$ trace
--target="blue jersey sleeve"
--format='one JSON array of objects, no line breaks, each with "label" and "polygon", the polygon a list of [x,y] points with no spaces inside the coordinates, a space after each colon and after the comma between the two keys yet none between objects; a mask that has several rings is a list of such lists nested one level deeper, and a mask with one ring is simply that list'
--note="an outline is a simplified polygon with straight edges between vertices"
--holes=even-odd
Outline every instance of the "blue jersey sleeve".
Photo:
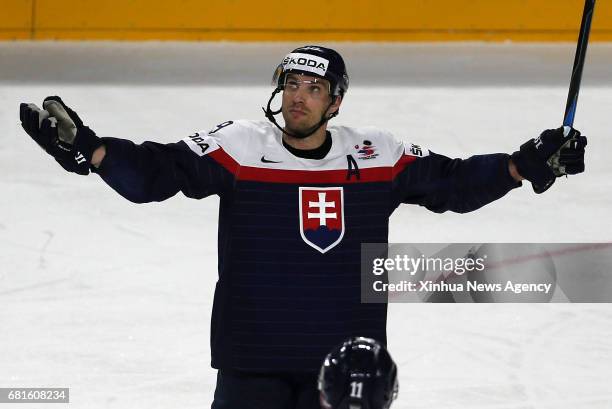
[{"label": "blue jersey sleeve", "polygon": [[509,155],[500,153],[474,156],[467,159],[451,159],[445,156],[431,152],[428,156],[420,158],[408,164],[397,176],[393,182],[393,200],[394,208],[403,203],[421,205],[434,212],[441,213],[449,210],[454,212],[463,213],[470,212],[502,197],[511,190],[522,185],[511,177],[508,169]]},{"label": "blue jersey sleeve", "polygon": [[232,184],[232,175],[208,155],[200,156],[196,154],[182,141],[176,143],[164,144],[152,142],[145,142],[139,145],[128,140],[113,138],[102,138],[106,149],[106,154],[99,168],[94,170],[108,185],[125,198],[136,203],[142,203],[166,200],[181,191],[186,197],[199,199],[214,194],[221,195],[226,188]]}]

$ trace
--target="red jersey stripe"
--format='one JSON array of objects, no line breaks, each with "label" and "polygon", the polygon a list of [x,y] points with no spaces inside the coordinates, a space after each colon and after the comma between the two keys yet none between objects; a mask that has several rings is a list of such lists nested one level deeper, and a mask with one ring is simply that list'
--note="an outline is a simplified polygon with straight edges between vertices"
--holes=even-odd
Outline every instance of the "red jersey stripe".
[{"label": "red jersey stripe", "polygon": [[316,181],[316,184],[342,184],[362,182],[379,182],[392,181],[406,166],[419,158],[403,154],[393,167],[376,167],[359,169],[359,179],[356,178],[354,173],[349,174],[347,169],[324,170],[315,170],[311,171],[301,170],[273,169],[248,166],[241,166],[229,155],[221,147],[209,154],[213,159],[234,175],[237,180],[252,181],[275,183],[301,183],[305,184]]}]

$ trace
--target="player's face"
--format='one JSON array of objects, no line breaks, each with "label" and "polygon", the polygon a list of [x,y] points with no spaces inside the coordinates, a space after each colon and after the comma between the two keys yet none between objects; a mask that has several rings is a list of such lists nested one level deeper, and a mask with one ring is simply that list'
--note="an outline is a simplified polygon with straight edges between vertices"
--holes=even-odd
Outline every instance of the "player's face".
[{"label": "player's face", "polygon": [[304,133],[318,124],[324,113],[327,115],[335,109],[327,109],[332,101],[330,93],[330,84],[327,80],[311,76],[301,75],[289,74],[286,80],[282,100],[282,113],[285,123],[285,127],[288,131],[296,133]]}]

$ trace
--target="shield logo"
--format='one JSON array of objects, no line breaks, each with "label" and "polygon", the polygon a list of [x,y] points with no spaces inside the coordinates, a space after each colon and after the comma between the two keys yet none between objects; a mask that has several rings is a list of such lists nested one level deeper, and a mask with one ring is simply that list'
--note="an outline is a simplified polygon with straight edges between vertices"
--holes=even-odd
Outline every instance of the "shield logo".
[{"label": "shield logo", "polygon": [[324,188],[310,187],[299,187],[300,233],[304,241],[310,246],[322,253],[325,253],[334,247],[342,240],[345,231],[343,204],[343,187],[328,187]]}]

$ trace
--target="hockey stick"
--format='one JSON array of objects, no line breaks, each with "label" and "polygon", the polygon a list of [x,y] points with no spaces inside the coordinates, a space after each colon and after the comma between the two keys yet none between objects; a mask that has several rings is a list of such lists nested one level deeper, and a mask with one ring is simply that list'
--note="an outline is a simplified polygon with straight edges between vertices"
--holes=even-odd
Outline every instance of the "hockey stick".
[{"label": "hockey stick", "polygon": [[592,18],[596,0],[585,0],[585,2],[575,56],[568,95],[563,123],[564,126],[573,126],[581,80],[586,54]]}]

